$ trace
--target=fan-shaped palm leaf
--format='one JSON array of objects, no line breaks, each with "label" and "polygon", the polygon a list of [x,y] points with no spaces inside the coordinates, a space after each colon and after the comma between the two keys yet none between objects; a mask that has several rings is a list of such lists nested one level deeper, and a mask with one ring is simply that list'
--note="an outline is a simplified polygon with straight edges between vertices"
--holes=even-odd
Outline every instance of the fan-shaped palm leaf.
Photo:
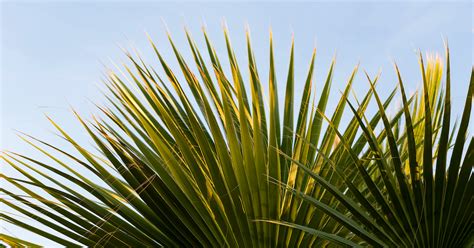
[{"label": "fan-shaped palm leaf", "polygon": [[[450,101],[449,56],[448,52],[445,96],[441,92],[442,67],[439,60],[431,59],[425,67],[420,57],[424,92],[407,97],[397,68],[403,105],[390,119],[386,112],[396,93],[396,88],[383,102],[375,89],[378,78],[367,77],[370,87],[361,102],[354,103],[348,100],[358,67],[351,73],[334,112],[329,117],[326,111],[335,61],[331,64],[319,98],[314,97],[313,76],[316,51],[312,55],[300,104],[295,108],[294,46],[292,44],[283,109],[279,104],[272,39],[270,39],[270,70],[267,80],[260,76],[250,41],[247,34],[248,87],[235,55],[227,32],[224,32],[231,74],[226,74],[208,36],[204,34],[211,65],[206,64],[200,51],[190,35],[186,33],[197,71],[183,58],[169,36],[169,40],[185,82],[180,81],[152,41],[151,45],[163,69],[163,76],[144,63],[140,57],[127,53],[131,66],[125,66],[123,77],[110,71],[107,78],[109,107],[99,107],[104,114],[87,122],[75,112],[77,118],[100,152],[96,154],[82,146],[56,122],[50,120],[62,137],[72,145],[74,152],[26,135],[21,137],[51,160],[45,161],[10,152],[4,153],[3,160],[24,176],[19,178],[1,174],[12,190],[2,187],[2,204],[36,222],[34,226],[5,212],[0,214],[3,220],[67,246],[179,246],[232,247],[319,246],[329,244],[348,246],[368,245],[379,246],[442,246],[466,244],[472,235],[472,168],[474,156],[472,139],[466,153],[464,148],[472,100],[473,82],[471,78],[465,109],[456,137],[450,126]],[[365,113],[373,97],[379,110],[369,120]],[[341,128],[342,117],[348,106],[353,115],[346,128]],[[13,237],[3,235],[5,242],[27,243]],[[264,83],[269,87],[269,102],[264,101]],[[452,154],[448,155],[450,140],[455,140]],[[378,125],[383,127],[380,132],[374,131]]]}]

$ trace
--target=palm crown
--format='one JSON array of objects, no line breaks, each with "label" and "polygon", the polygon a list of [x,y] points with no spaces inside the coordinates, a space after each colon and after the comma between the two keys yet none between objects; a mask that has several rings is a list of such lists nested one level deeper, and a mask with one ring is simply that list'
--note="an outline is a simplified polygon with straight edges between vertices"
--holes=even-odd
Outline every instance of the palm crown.
[{"label": "palm crown", "polygon": [[[407,96],[397,65],[398,85],[386,99],[381,99],[375,88],[379,77],[365,76],[370,87],[361,100],[349,100],[352,83],[358,70],[357,65],[350,76],[334,111],[330,113],[326,111],[335,61],[331,63],[326,80],[321,84],[320,97],[314,97],[313,76],[315,56],[313,52],[301,98],[295,98],[294,51],[292,44],[283,102],[279,101],[271,37],[268,77],[263,77],[257,69],[250,41],[247,36],[248,80],[243,77],[227,33],[225,38],[231,74],[226,75],[209,37],[203,32],[211,64],[206,64],[202,54],[190,35],[186,33],[197,70],[193,70],[189,61],[185,61],[170,38],[171,44],[185,82],[180,82],[151,40],[151,44],[165,73],[160,75],[139,57],[127,53],[132,66],[124,66],[127,76],[109,72],[107,80],[109,107],[99,107],[104,116],[87,121],[75,114],[101,154],[87,150],[55,122],[50,120],[60,133],[77,151],[79,155],[27,135],[22,138],[52,160],[40,161],[28,156],[7,152],[2,155],[4,161],[22,174],[24,178],[1,175],[16,191],[1,189],[9,198],[0,199],[2,204],[43,225],[39,227],[6,213],[0,213],[3,221],[9,222],[66,246],[156,246],[253,247],[342,245],[347,246],[427,246],[452,247],[472,243],[474,142],[467,136],[474,86],[472,73],[463,113],[457,129],[451,128],[450,75],[449,52],[446,48],[446,68],[444,73],[440,58],[429,58],[426,65],[420,53],[420,70],[423,80],[422,91]],[[386,112],[398,92],[401,96],[402,106],[390,118]],[[2,233],[3,242],[25,246],[36,245]],[[378,110],[370,119],[365,113],[371,102]],[[351,117],[345,128],[341,127],[343,113],[349,113]],[[78,173],[78,167],[87,169],[94,177]],[[264,100],[263,87],[269,88],[268,101]],[[301,99],[299,108],[295,108],[295,99]]]}]

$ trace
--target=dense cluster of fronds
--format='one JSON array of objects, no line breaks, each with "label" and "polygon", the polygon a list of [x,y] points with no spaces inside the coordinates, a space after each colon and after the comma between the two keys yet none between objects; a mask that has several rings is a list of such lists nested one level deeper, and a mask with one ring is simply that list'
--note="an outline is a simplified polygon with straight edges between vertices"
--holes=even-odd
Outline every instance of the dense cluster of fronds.
[{"label": "dense cluster of fronds", "polygon": [[[23,138],[52,160],[39,161],[27,156],[11,153],[4,154],[3,159],[25,177],[0,176],[22,193],[15,193],[3,188],[2,204],[42,224],[42,228],[6,213],[0,213],[2,219],[64,245],[108,246],[255,247],[319,247],[332,244],[346,246],[454,247],[472,242],[473,230],[473,186],[474,142],[466,137],[471,111],[474,83],[471,75],[462,118],[456,131],[451,127],[450,78],[449,51],[446,52],[446,74],[439,59],[420,60],[423,83],[422,91],[409,96],[405,93],[401,76],[396,66],[399,84],[386,99],[381,99],[375,89],[378,77],[372,78],[366,75],[370,87],[360,102],[348,100],[357,67],[352,72],[335,110],[329,114],[326,110],[333,72],[334,60],[320,90],[320,98],[314,96],[313,76],[315,52],[312,56],[299,107],[295,108],[294,57],[292,44],[284,101],[279,100],[271,38],[268,77],[262,77],[257,68],[250,41],[247,39],[248,70],[249,80],[244,80],[226,32],[225,36],[231,75],[226,75],[212,44],[204,33],[211,65],[207,65],[192,38],[187,36],[197,70],[193,70],[169,38],[185,81],[181,83],[155,46],[151,43],[166,75],[160,75],[139,58],[127,54],[133,67],[125,67],[128,76],[119,76],[111,71],[108,78],[110,108],[102,108],[104,119],[94,118],[91,123],[77,117],[102,154],[97,155],[81,146],[55,122],[50,121],[80,155],[28,136]],[[390,118],[386,111],[398,92],[403,104]],[[27,246],[34,245],[5,234],[1,236],[5,243]],[[365,115],[370,102],[379,109],[371,118]],[[343,129],[341,124],[343,113],[352,117]],[[263,86],[269,87],[268,101],[264,101]],[[95,179],[79,172],[78,167],[88,170]]]}]

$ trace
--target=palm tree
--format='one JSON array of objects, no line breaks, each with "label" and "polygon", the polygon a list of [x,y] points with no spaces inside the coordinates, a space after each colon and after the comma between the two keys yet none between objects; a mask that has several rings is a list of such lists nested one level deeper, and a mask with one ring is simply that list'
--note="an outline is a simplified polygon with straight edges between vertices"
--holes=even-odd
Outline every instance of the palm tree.
[{"label": "palm tree", "polygon": [[[66,246],[198,246],[211,247],[382,246],[421,246],[452,247],[473,244],[473,186],[474,138],[467,138],[474,86],[472,73],[462,117],[457,128],[451,128],[450,77],[449,52],[446,48],[446,73],[439,58],[429,58],[425,66],[421,52],[419,57],[423,84],[422,91],[407,96],[397,65],[398,85],[383,101],[376,90],[378,78],[365,75],[370,87],[362,99],[349,100],[352,83],[358,70],[357,65],[351,73],[335,109],[331,114],[326,111],[335,61],[331,64],[319,98],[315,97],[313,83],[315,50],[312,55],[299,107],[295,109],[294,48],[292,44],[283,105],[280,107],[271,36],[268,80],[261,77],[257,67],[250,40],[247,34],[248,82],[244,80],[230,41],[228,33],[224,32],[231,74],[226,73],[205,31],[206,49],[212,65],[207,64],[190,34],[186,34],[197,70],[193,70],[168,36],[185,82],[180,82],[155,45],[149,40],[165,74],[161,75],[137,56],[126,52],[132,66],[124,66],[125,72],[122,77],[110,70],[106,81],[108,107],[98,107],[104,115],[87,121],[74,111],[76,117],[95,144],[100,153],[90,151],[80,144],[57,123],[49,119],[62,137],[72,145],[75,151],[70,151],[25,134],[21,137],[51,160],[42,161],[15,152],[4,152],[2,159],[25,177],[19,178],[1,174],[2,178],[15,190],[0,189],[7,197],[0,199],[3,205],[32,220],[27,223],[9,213],[0,213],[3,220]],[[35,244],[2,233],[4,243],[27,247]],[[386,112],[397,93],[401,93],[402,105],[390,118]],[[370,119],[365,112],[371,102],[379,109]],[[346,110],[352,116],[345,128],[341,127],[342,117]],[[263,84],[268,82],[269,91],[268,101],[264,101]]]}]

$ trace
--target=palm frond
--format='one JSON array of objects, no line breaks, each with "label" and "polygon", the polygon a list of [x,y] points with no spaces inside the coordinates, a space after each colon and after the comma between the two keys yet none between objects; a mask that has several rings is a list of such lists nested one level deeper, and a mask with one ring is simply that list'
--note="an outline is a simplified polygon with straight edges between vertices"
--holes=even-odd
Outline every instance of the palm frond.
[{"label": "palm frond", "polygon": [[[123,68],[123,75],[110,71],[106,80],[108,105],[98,107],[103,115],[87,120],[74,111],[75,116],[95,145],[98,151],[90,151],[53,120],[49,119],[60,135],[74,149],[63,148],[26,135],[21,138],[49,159],[41,160],[8,151],[1,155],[5,163],[15,169],[22,176],[0,175],[12,190],[3,187],[1,203],[32,221],[24,222],[6,212],[1,214],[2,220],[66,246],[94,246],[271,247],[324,246],[330,244],[342,246],[443,246],[464,245],[472,240],[474,143],[472,139],[465,150],[474,84],[472,75],[461,121],[457,133],[450,126],[451,98],[449,50],[446,54],[446,88],[442,88],[442,64],[440,58],[428,58],[426,65],[420,53],[420,64],[424,91],[406,96],[399,68],[395,66],[400,86],[383,99],[376,89],[379,76],[372,78],[366,73],[369,88],[361,100],[350,100],[352,85],[359,69],[358,64],[348,77],[346,85],[333,112],[327,113],[335,60],[330,65],[319,99],[315,95],[313,79],[317,50],[312,53],[302,95],[295,95],[295,53],[292,41],[283,102],[279,99],[273,45],[271,35],[268,80],[260,76],[248,32],[247,39],[248,75],[240,68],[226,29],[224,33],[230,75],[226,73],[208,35],[204,32],[206,50],[212,64],[207,64],[188,30],[186,36],[194,61],[186,61],[168,34],[169,41],[179,68],[174,71],[150,38],[150,43],[164,74],[145,64],[140,56],[126,53],[130,63]],[[391,116],[386,113],[398,91],[404,105]],[[1,235],[6,244],[33,245],[16,237]],[[367,113],[373,98],[377,109],[371,118]],[[264,86],[269,88],[268,102],[264,100]],[[346,126],[343,122],[343,115],[351,116]],[[451,140],[455,144],[451,153]]]}]

